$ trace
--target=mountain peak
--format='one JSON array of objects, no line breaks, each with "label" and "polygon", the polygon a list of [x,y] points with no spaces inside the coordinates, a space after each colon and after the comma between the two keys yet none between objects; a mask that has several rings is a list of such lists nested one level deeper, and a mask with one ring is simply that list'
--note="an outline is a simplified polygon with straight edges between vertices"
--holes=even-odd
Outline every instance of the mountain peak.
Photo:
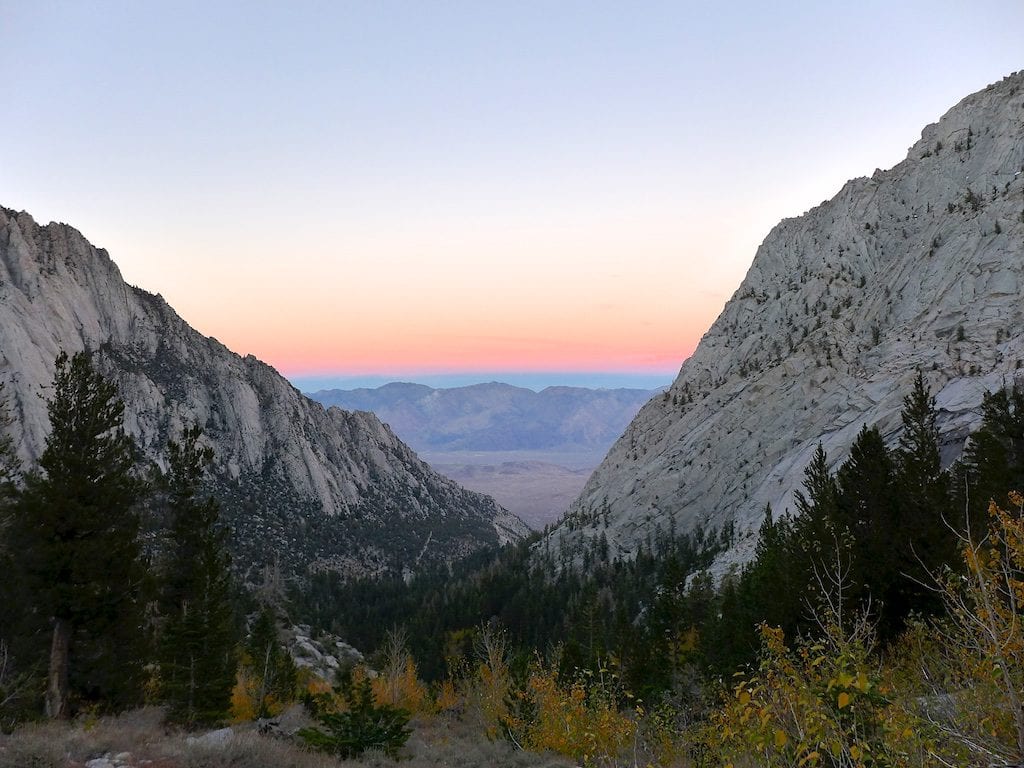
[{"label": "mountain peak", "polygon": [[720,567],[750,555],[766,504],[779,512],[793,508],[793,493],[800,488],[806,464],[819,440],[835,463],[842,459],[862,424],[874,425],[895,440],[903,398],[917,369],[924,371],[940,406],[940,424],[949,456],[957,454],[969,429],[976,424],[982,394],[1015,377],[1024,357],[1024,322],[1020,301],[1024,264],[1024,73],[1017,73],[965,99],[925,130],[903,161],[891,169],[845,183],[836,196],[800,216],[779,222],[759,247],[749,271],[668,391],[644,407],[606,457],[553,535],[570,543],[605,533],[615,552],[630,557],[648,534],[673,527],[681,531],[735,524],[740,539]]},{"label": "mountain peak", "polygon": [[64,224],[39,225],[27,214],[1,209],[0,220],[0,380],[6,381],[20,454],[28,461],[39,456],[49,428],[44,400],[37,396],[50,385],[57,352],[93,351],[98,367],[117,384],[126,406],[124,424],[149,460],[161,464],[168,439],[178,436],[185,425],[198,423],[216,454],[214,488],[232,528],[236,565],[255,574],[263,564],[277,562],[294,574],[327,568],[350,574],[403,570],[415,561],[445,562],[482,546],[520,538],[527,527],[488,497],[468,491],[434,472],[372,414],[329,410],[303,396],[271,367],[250,355],[240,356],[188,326],[160,297],[127,285],[105,251],[92,247],[78,231]]}]

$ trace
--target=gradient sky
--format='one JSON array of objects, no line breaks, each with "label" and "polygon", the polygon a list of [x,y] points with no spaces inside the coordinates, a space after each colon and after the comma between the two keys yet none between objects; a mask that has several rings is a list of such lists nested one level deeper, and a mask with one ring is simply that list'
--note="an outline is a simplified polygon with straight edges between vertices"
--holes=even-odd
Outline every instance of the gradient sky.
[{"label": "gradient sky", "polygon": [[377,374],[406,378],[482,371],[643,373],[668,381],[734,291],[771,225],[831,197],[846,179],[898,163],[923,128],[966,95],[1024,65],[1022,0],[807,2],[236,2],[0,2],[0,73],[2,77],[0,204],[72,224],[114,257],[128,281],[164,296],[189,323],[241,353],[253,353],[292,377]]}]

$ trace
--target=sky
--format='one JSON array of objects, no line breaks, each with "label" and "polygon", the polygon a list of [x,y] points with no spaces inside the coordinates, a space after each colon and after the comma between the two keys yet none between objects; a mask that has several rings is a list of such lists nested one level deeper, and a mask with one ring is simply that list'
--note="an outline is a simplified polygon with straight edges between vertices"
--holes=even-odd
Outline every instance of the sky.
[{"label": "sky", "polygon": [[305,388],[336,381],[413,380],[434,383],[519,378],[519,383],[668,384],[738,285],[771,226],[834,195],[846,180],[897,164],[923,128],[968,94],[1024,66],[1023,0],[805,2],[430,2],[34,2],[0,0],[1,146],[0,205],[71,224],[115,259],[127,281],[162,296],[194,327],[242,354],[255,354]]}]

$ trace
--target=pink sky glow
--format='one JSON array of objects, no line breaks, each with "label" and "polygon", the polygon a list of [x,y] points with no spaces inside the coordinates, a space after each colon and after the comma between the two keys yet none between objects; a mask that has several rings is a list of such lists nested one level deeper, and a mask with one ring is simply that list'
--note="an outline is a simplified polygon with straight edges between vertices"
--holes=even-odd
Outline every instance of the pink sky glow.
[{"label": "pink sky glow", "polygon": [[972,0],[966,24],[964,4],[950,0],[864,0],[860,3],[647,1],[437,3],[406,0],[352,3],[228,3],[0,2],[0,70],[5,74],[0,204],[75,226],[113,257],[130,283],[161,294],[190,324],[242,354],[254,354],[287,375],[483,371],[654,371],[670,380],[740,283],[770,227],[833,196],[847,180],[899,163],[925,127],[966,95],[1020,68],[1024,5],[1020,0]]}]

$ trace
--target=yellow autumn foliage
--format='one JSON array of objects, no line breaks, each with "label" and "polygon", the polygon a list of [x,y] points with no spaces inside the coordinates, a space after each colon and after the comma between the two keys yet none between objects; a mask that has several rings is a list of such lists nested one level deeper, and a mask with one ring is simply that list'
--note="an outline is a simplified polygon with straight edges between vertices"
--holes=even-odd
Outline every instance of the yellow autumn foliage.
[{"label": "yellow autumn foliage", "polygon": [[920,715],[937,734],[930,751],[937,763],[963,766],[1024,765],[1024,567],[1024,496],[1011,492],[1007,510],[991,502],[989,532],[984,542],[962,541],[962,551],[967,573],[949,578],[943,588],[948,618],[927,626],[916,626],[909,634],[895,670],[922,703]]},{"label": "yellow autumn foliage", "polygon": [[[524,749],[565,755],[583,766],[713,766],[893,768],[971,767],[1024,764],[1024,530],[1024,497],[1011,493],[1011,509],[991,505],[991,529],[984,543],[963,542],[965,572],[944,583],[948,620],[912,622],[909,630],[882,655],[874,648],[872,627],[864,615],[845,621],[828,603],[820,609],[818,637],[788,642],[779,628],[760,627],[761,649],[756,668],[735,678],[717,707],[699,723],[664,702],[648,710],[623,690],[614,662],[560,679],[557,659],[535,659],[522,679],[512,677],[505,633],[487,624],[473,631],[475,660],[462,656],[469,634],[452,635],[448,657],[450,675],[430,695],[399,632],[388,637],[379,674],[360,666],[351,671],[354,685],[369,677],[376,701],[421,714],[444,712],[480,727],[489,738],[510,738]],[[260,682],[241,668],[230,701],[233,722],[253,719]],[[683,634],[673,652],[689,653],[697,635]],[[303,685],[310,694],[325,694],[330,687],[309,678]]]},{"label": "yellow autumn foliage", "polygon": [[236,681],[231,694],[229,717],[232,723],[250,722],[256,718],[257,708],[258,684],[247,675],[244,667],[239,667],[236,673]]},{"label": "yellow autumn foliage", "polygon": [[474,643],[474,649],[477,661],[475,673],[464,682],[468,717],[478,721],[490,740],[505,734],[505,725],[508,719],[508,697],[511,686],[511,674],[509,669],[507,653],[507,640],[503,631],[492,625],[485,624],[478,629]]},{"label": "yellow autumn foliage", "polygon": [[463,699],[458,691],[454,681],[450,678],[443,680],[438,688],[434,703],[434,709],[440,713],[452,712],[458,709],[463,703]]},{"label": "yellow autumn foliage", "polygon": [[370,681],[377,705],[387,704],[407,711],[414,714],[426,714],[432,712],[432,704],[426,685],[419,680],[416,665],[410,655],[402,665],[389,665]]},{"label": "yellow autumn foliage", "polygon": [[780,630],[761,627],[762,648],[756,673],[740,676],[727,698],[713,714],[701,740],[712,764],[774,766],[897,766],[901,768],[959,766],[966,768],[1024,765],[1024,495],[1010,493],[1010,510],[990,504],[990,529],[983,543],[962,540],[964,574],[950,574],[940,585],[946,606],[946,618],[912,622],[906,633],[882,656],[872,653],[870,628],[863,620],[846,632],[834,615],[826,615],[819,640],[787,646]]},{"label": "yellow autumn foliage", "polygon": [[579,672],[570,684],[560,684],[555,667],[537,660],[532,664],[525,688],[514,692],[513,696],[517,701],[516,714],[509,714],[508,726],[518,742],[526,748],[538,751],[549,751],[568,756],[586,765],[616,765],[633,742],[637,731],[637,713],[620,707],[620,698],[624,697],[616,675],[604,666],[593,672],[588,670]]},{"label": "yellow autumn foliage", "polygon": [[816,642],[798,641],[791,650],[779,629],[761,626],[762,647],[757,673],[739,676],[722,706],[714,712],[702,739],[709,753],[719,755],[717,765],[735,765],[750,761],[766,768],[797,766],[845,766],[852,768],[911,765],[910,756],[921,753],[914,741],[916,718],[892,700],[893,692],[886,684],[873,657],[871,628],[862,616],[846,631],[832,614],[823,625],[823,637]]}]

